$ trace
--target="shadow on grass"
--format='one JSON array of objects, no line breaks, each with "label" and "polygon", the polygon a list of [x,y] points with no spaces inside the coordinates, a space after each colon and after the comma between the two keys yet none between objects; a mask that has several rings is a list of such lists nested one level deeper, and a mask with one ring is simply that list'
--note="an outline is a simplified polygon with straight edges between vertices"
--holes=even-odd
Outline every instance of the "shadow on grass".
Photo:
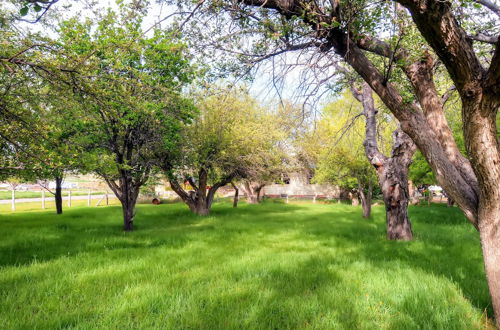
[{"label": "shadow on grass", "polygon": [[[400,276],[409,275],[402,270],[414,271],[407,281],[432,280],[435,276],[447,278],[457,285],[479,311],[490,307],[477,233],[467,224],[459,210],[439,206],[410,208],[410,214],[416,236],[414,242],[392,242],[385,239],[384,207],[374,207],[372,220],[360,217],[360,208],[343,205],[282,204],[269,201],[261,205],[249,205],[242,203],[234,210],[229,203],[215,204],[210,216],[202,217],[191,214],[184,204],[138,206],[135,233],[123,233],[121,227],[121,207],[109,207],[96,210],[83,208],[69,210],[62,216],[46,213],[26,213],[0,217],[3,231],[0,235],[0,266],[29,264],[34,260],[43,261],[83,253],[104,253],[115,250],[126,251],[124,263],[130,258],[143,258],[147,249],[170,249],[180,251],[188,245],[200,244],[196,248],[186,249],[185,253],[205,255],[205,251],[210,251],[209,257],[220,262],[213,265],[197,255],[185,260],[187,269],[204,268],[196,281],[208,281],[219,274],[218,267],[244,259],[245,265],[233,271],[226,291],[214,293],[212,288],[198,292],[191,316],[200,323],[194,324],[178,315],[172,319],[191,328],[202,325],[206,328],[238,327],[238,323],[227,324],[241,320],[249,327],[278,328],[307,327],[310,323],[325,328],[339,327],[356,328],[363,322],[367,322],[365,309],[373,307],[373,303],[362,300],[364,275],[378,274],[382,283],[393,271]],[[392,317],[388,328],[420,327],[425,319],[430,326],[449,325],[446,320],[460,318],[455,308],[452,314],[446,314],[447,304],[436,305],[431,293],[414,290],[401,293],[399,300],[391,302],[389,307],[402,313]],[[150,312],[151,299],[142,304],[146,314]],[[346,267],[355,271],[356,276],[343,272]],[[253,251],[264,251],[262,255],[252,256]],[[435,319],[436,315],[446,315],[445,320]],[[261,274],[255,274],[255,269],[263,269]],[[147,258],[155,258],[155,250]],[[115,256],[117,264],[122,260]],[[437,307],[442,313],[434,313]],[[225,315],[217,319],[213,315]],[[378,324],[367,324],[374,328]]]},{"label": "shadow on grass", "polygon": [[445,205],[436,204],[431,207],[425,206],[415,206],[410,208],[410,218],[412,222],[415,236],[414,241],[408,242],[389,241],[385,237],[385,215],[382,207],[375,210],[374,216],[377,220],[370,224],[361,218],[357,219],[352,217],[343,216],[340,221],[323,222],[321,226],[305,227],[303,233],[312,240],[319,241],[324,245],[334,246],[353,246],[344,256],[350,260],[366,260],[380,269],[389,268],[395,264],[401,263],[412,269],[419,269],[427,273],[445,277],[458,285],[466,298],[470,300],[474,306],[481,310],[487,310],[488,315],[493,315],[485,277],[478,233],[468,222],[458,208],[449,208]]},{"label": "shadow on grass", "polygon": [[[0,234],[0,266],[28,264],[35,260],[44,262],[57,257],[102,250],[148,248],[163,246],[169,248],[181,248],[192,240],[197,233],[214,230],[224,222],[230,222],[237,218],[240,227],[226,228],[223,235],[237,234],[249,229],[254,225],[254,221],[261,224],[273,218],[273,214],[292,212],[300,208],[289,205],[274,208],[270,202],[266,208],[259,205],[242,205],[235,209],[226,204],[215,204],[209,216],[199,216],[192,214],[183,203],[154,206],[138,205],[134,232],[128,233],[123,232],[121,208],[117,206],[90,209],[82,207],[65,210],[62,215],[56,215],[51,212],[35,212],[11,214],[0,217],[3,230]],[[266,230],[281,229],[273,223],[268,223]],[[279,217],[274,220],[287,221]],[[161,239],[156,238],[160,233]]]}]

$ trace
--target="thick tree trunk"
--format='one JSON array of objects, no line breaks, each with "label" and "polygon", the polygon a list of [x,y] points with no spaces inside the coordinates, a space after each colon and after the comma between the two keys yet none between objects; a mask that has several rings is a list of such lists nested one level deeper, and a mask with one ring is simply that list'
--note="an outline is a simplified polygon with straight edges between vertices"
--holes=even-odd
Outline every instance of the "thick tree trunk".
[{"label": "thick tree trunk", "polygon": [[246,198],[247,203],[253,204],[257,204],[261,202],[260,193],[265,184],[263,184],[252,182],[245,180],[242,187],[243,191],[245,192]]},{"label": "thick tree trunk", "polygon": [[62,182],[63,178],[61,177],[55,177],[55,181],[56,185],[54,197],[55,197],[56,212],[57,214],[61,214],[63,213],[63,209],[62,190]]},{"label": "thick tree trunk", "polygon": [[454,204],[454,203],[453,199],[449,196],[447,196],[447,205],[448,207],[452,207]]},{"label": "thick tree trunk", "polygon": [[256,196],[249,194],[251,195],[247,195],[247,200],[246,198],[247,203],[252,204],[258,204],[258,200]]},{"label": "thick tree trunk", "polygon": [[204,201],[200,199],[195,202],[187,204],[192,212],[198,215],[208,215],[210,210],[209,209],[206,204],[206,203],[202,202]]},{"label": "thick tree trunk", "polygon": [[130,172],[123,170],[121,172],[121,176],[117,183],[113,179],[103,176],[108,185],[120,202],[122,206],[123,220],[123,225],[124,231],[134,231],[134,226],[135,208],[140,188],[147,180],[149,176],[149,172],[144,173],[143,177],[139,180],[133,178]]},{"label": "thick tree trunk", "polygon": [[409,192],[408,181],[408,171],[411,160],[416,148],[411,139],[400,129],[393,131],[393,144],[391,157],[389,158],[382,154],[378,149],[376,138],[376,113],[371,88],[365,83],[361,92],[352,87],[353,95],[363,104],[364,114],[366,118],[365,153],[371,164],[375,167],[383,196],[386,210],[387,238],[391,240],[411,240],[413,236],[411,225],[408,215]]},{"label": "thick tree trunk", "polygon": [[[500,328],[500,144],[497,138],[496,116],[500,103],[500,88],[497,74],[497,88],[496,93],[480,93],[476,90],[471,91],[473,97],[469,98],[465,94],[462,98],[464,122],[464,132],[467,148],[471,156],[471,160],[480,185],[480,191],[478,213],[479,229],[486,273],[497,327]],[[500,45],[497,45],[495,64],[500,68]]]},{"label": "thick tree trunk", "polygon": [[208,172],[203,168],[199,169],[198,177],[199,183],[197,186],[192,178],[188,178],[188,182],[189,182],[194,191],[189,193],[182,188],[175,178],[170,178],[169,181],[172,188],[177,194],[188,206],[192,212],[198,215],[208,215],[209,213],[216,193],[219,188],[231,182],[235,178],[236,174],[231,174],[216,183],[208,189],[208,194],[207,192]]},{"label": "thick tree trunk", "polygon": [[133,223],[135,215],[135,208],[137,200],[139,187],[135,187],[132,182],[132,179],[128,177],[124,177],[120,179],[121,196],[120,200],[122,205],[123,216],[124,226],[124,231],[131,231],[135,228]]},{"label": "thick tree trunk", "polygon": [[238,188],[232,181],[231,184],[233,188],[235,191],[234,197],[233,200],[233,208],[236,208],[238,204],[239,189]]},{"label": "thick tree trunk", "polygon": [[408,171],[412,156],[415,150],[415,146],[409,137],[399,129],[393,133],[393,152],[392,157],[386,160],[385,164],[377,169],[377,173],[379,177],[379,181],[383,195],[386,211],[387,233],[387,238],[391,240],[411,240],[413,237],[412,227],[408,215],[409,192],[408,185]]},{"label": "thick tree trunk", "polygon": [[133,224],[135,213],[135,204],[124,202],[126,203],[122,203],[122,207],[124,226],[124,231],[133,231],[134,227],[133,228]]},{"label": "thick tree trunk", "polygon": [[497,204],[480,205],[479,222],[479,230],[487,280],[488,284],[497,326],[500,326],[500,229],[500,205],[497,198]]},{"label": "thick tree trunk", "polygon": [[[382,183],[382,190],[386,212],[387,234],[387,238],[391,240],[411,240],[413,237],[412,227],[408,215],[408,206],[409,198],[405,180],[407,178],[403,175],[386,170],[385,177],[381,179]],[[396,175],[391,177],[391,173]]]},{"label": "thick tree trunk", "polygon": [[244,181],[244,184],[243,189],[245,193],[246,197],[246,202],[250,204],[257,204],[258,202],[258,198],[254,188],[250,182],[246,181]]}]

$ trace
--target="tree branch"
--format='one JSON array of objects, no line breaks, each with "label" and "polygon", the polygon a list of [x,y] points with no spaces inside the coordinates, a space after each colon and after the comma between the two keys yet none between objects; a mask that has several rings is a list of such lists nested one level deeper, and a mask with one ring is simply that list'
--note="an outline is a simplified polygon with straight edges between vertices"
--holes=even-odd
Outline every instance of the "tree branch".
[{"label": "tree branch", "polygon": [[489,0],[473,0],[473,1],[486,7],[492,11],[498,16],[500,17],[500,7],[498,6],[494,3]]},{"label": "tree branch", "polygon": [[471,93],[476,81],[484,75],[485,71],[476,55],[472,46],[468,41],[468,37],[465,32],[458,23],[451,10],[451,3],[447,1],[433,0],[424,1],[414,0],[395,0],[404,6],[409,10],[414,21],[422,35],[437,54],[440,59],[445,65],[458,90],[462,95]]}]

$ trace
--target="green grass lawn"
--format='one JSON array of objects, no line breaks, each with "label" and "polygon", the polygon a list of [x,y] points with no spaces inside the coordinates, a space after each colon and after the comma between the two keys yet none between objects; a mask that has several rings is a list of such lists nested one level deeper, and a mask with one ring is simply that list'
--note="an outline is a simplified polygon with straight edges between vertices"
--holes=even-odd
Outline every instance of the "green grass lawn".
[{"label": "green grass lawn", "polygon": [[234,210],[229,203],[216,203],[209,217],[193,216],[183,204],[139,205],[134,233],[122,233],[120,207],[73,208],[60,217],[48,211],[16,213],[0,215],[0,320],[3,328],[106,328],[121,329],[136,328],[209,329],[232,328],[268,329],[308,328],[321,329],[472,329],[492,327],[486,315],[492,315],[477,233],[457,209],[439,205],[410,208],[416,236],[413,242],[390,242],[385,239],[383,207],[374,207],[373,220],[362,219],[360,208],[346,205],[300,203],[286,204],[269,201],[262,205],[241,205]]},{"label": "green grass lawn", "polygon": [[[11,203],[0,204],[0,214],[19,213],[28,212],[38,212],[42,211],[42,202],[17,202],[15,211],[11,210]],[[68,207],[67,200],[63,200],[63,212],[70,210],[75,207],[86,207],[88,202],[86,198],[81,200],[72,200],[71,203],[72,207]],[[54,213],[56,209],[54,201],[45,201],[45,210]],[[117,198],[113,195],[109,195],[108,201],[110,205],[121,205]],[[97,199],[91,199],[91,206],[94,207],[96,206],[99,200]],[[105,200],[101,201],[99,208],[105,204]]]}]

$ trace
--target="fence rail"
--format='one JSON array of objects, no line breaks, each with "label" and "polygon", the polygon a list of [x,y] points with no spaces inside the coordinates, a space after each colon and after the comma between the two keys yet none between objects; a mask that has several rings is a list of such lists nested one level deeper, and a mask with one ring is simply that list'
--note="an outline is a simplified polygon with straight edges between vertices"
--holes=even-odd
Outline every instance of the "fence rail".
[{"label": "fence rail", "polygon": [[[39,203],[40,209],[46,209],[49,203],[51,204],[55,204],[55,197],[54,195],[43,190],[39,191],[14,191],[7,191],[10,195],[8,199],[7,197],[6,191],[0,191],[0,205],[10,204],[11,211],[16,211],[16,205],[30,203],[32,204]],[[65,202],[67,207],[71,207],[74,201],[86,201],[86,205],[90,207],[93,203],[91,202],[97,200],[94,206],[109,205],[111,199],[116,199],[116,197],[108,192],[104,191],[91,191],[93,190],[83,191],[79,190],[75,191],[68,190],[63,192],[62,200]]]}]

